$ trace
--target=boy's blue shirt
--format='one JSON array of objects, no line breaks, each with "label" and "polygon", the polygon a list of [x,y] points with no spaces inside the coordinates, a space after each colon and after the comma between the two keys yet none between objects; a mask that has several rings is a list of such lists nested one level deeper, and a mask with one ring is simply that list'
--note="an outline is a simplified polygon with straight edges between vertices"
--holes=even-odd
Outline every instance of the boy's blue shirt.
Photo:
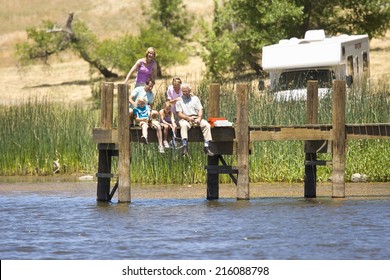
[{"label": "boy's blue shirt", "polygon": [[134,113],[137,117],[138,118],[145,118],[145,119],[149,118],[150,107],[146,105],[142,108],[138,106],[134,108],[133,113],[134,111]]}]

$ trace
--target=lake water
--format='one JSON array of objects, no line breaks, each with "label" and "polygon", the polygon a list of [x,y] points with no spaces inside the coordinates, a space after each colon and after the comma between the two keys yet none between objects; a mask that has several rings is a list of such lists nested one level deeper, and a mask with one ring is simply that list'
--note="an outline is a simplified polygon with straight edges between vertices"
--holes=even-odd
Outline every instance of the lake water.
[{"label": "lake water", "polygon": [[0,259],[90,259],[95,260],[142,259],[187,260],[191,259],[204,260],[263,259],[330,260],[343,259],[390,260],[390,197],[355,197],[351,199],[332,199],[328,197],[309,200],[299,197],[276,197],[254,198],[248,201],[236,201],[236,199],[223,198],[216,201],[208,201],[203,198],[179,199],[173,198],[157,199],[147,198],[133,199],[131,204],[101,203],[96,201],[96,190],[92,189],[78,196],[70,192],[53,189],[47,191],[8,190],[0,193]]}]

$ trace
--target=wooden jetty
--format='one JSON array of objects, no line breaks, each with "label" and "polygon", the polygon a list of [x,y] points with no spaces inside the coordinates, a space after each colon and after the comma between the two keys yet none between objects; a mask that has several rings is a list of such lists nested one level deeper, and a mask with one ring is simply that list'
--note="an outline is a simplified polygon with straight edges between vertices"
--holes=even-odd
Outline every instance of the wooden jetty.
[{"label": "wooden jetty", "polygon": [[[307,199],[316,197],[316,169],[318,165],[332,164],[332,198],[345,198],[345,160],[346,141],[350,139],[390,139],[390,124],[345,124],[346,86],[344,81],[335,81],[333,87],[332,110],[332,124],[318,124],[318,81],[308,81],[307,92],[307,124],[290,126],[249,126],[248,111],[248,86],[244,84],[236,84],[237,101],[236,120],[234,127],[212,127],[213,141],[210,148],[214,152],[215,156],[207,156],[207,200],[219,199],[219,174],[228,174],[237,187],[237,200],[246,200],[250,199],[249,168],[249,158],[251,142],[258,141],[273,141],[300,140],[304,141],[305,159],[304,195]],[[128,89],[126,84],[117,84],[118,100],[118,127],[112,127],[114,107],[114,83],[104,83],[102,87],[101,102],[101,120],[100,127],[93,129],[93,139],[97,146],[99,151],[97,179],[97,201],[110,201],[118,189],[118,202],[127,203],[131,201],[130,165],[131,155],[131,143],[140,141],[140,127],[130,127],[128,112]],[[219,117],[220,84],[210,84],[209,91],[208,117]],[[115,176],[111,173],[112,157],[118,157],[118,181],[111,189],[111,179]],[[203,137],[199,128],[192,128],[189,132],[189,142],[203,142]],[[237,166],[230,166],[226,164],[223,155],[237,155]],[[332,162],[317,160],[317,153],[332,153]],[[154,131],[149,130],[149,142],[156,142],[157,138]]]}]

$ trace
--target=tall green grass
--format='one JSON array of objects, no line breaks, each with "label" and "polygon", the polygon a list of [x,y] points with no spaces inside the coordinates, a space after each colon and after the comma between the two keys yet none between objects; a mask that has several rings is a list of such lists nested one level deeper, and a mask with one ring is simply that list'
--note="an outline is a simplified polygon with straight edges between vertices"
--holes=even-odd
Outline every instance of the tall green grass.
[{"label": "tall green grass", "polygon": [[[92,140],[92,128],[99,126],[100,111],[73,105],[66,106],[47,100],[30,100],[17,106],[0,106],[0,175],[48,175],[54,172],[53,162],[58,161],[60,165],[59,173],[70,174],[76,172],[87,172],[93,175],[97,170],[97,149]],[[202,150],[202,143],[189,143],[190,156],[182,158],[180,151],[167,150],[165,154],[159,154],[155,143],[147,145],[132,144],[131,181],[143,184],[181,184],[206,183],[206,174],[204,167],[207,163],[207,159]],[[304,153],[302,141],[253,142],[250,160],[250,182],[269,181],[303,181],[304,171]],[[347,143],[346,179],[353,173],[365,173],[371,181],[390,181],[390,140],[354,140]],[[306,101],[285,101],[275,102],[270,94],[260,92],[253,86],[249,91],[249,106],[248,111],[250,125],[287,125],[306,124]],[[348,90],[346,118],[347,123],[390,123],[390,93],[388,82],[383,85],[372,87],[370,91],[363,87]],[[236,98],[234,84],[222,85],[221,92],[220,115],[232,121],[236,118]],[[330,124],[332,119],[331,97],[319,100],[319,123]],[[208,96],[208,84],[200,83],[192,86],[204,105],[204,111],[207,112]],[[316,168],[318,181],[326,181],[330,179],[332,169],[328,166]],[[164,91],[157,93],[156,108],[161,108],[164,101]],[[228,164],[236,165],[236,156],[224,156]],[[331,154],[318,154],[319,159],[331,160]],[[232,182],[227,175],[220,175],[220,182]],[[117,172],[117,159],[113,160],[113,173]]]},{"label": "tall green grass", "polygon": [[[17,106],[0,106],[0,175],[47,175],[57,171],[61,173],[67,173],[91,171],[96,168],[96,150],[91,138],[91,127],[96,126],[98,113],[75,105],[64,106],[60,103],[51,103],[48,99],[40,100],[28,100]],[[55,161],[59,163],[59,167],[53,165]]]}]

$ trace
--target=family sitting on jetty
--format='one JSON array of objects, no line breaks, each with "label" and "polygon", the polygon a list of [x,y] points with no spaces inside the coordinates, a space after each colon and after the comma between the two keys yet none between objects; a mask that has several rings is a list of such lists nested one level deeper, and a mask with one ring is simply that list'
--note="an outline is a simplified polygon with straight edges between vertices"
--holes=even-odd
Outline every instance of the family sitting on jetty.
[{"label": "family sitting on jetty", "polygon": [[[127,84],[133,72],[137,72],[134,89],[130,92],[129,105],[130,123],[136,122],[142,129],[142,133],[141,142],[147,144],[148,142],[148,126],[156,129],[158,140],[158,149],[160,153],[165,153],[164,148],[169,148],[168,137],[168,131],[171,130],[174,138],[176,137],[175,133],[178,123],[180,129],[182,144],[182,155],[188,155],[188,130],[194,126],[200,126],[204,139],[204,151],[209,157],[214,155],[209,148],[209,142],[212,141],[211,128],[210,124],[203,118],[203,107],[198,97],[191,93],[191,86],[186,83],[182,83],[181,79],[177,77],[172,79],[172,85],[169,86],[166,93],[167,101],[163,109],[157,111],[153,109],[154,98],[153,89],[157,74],[157,63],[155,62],[156,52],[155,48],[150,47],[146,50],[145,57],[138,59],[127,75],[124,83]],[[172,142],[174,144],[175,139]]]},{"label": "family sitting on jetty", "polygon": [[134,88],[131,92],[129,100],[129,105],[130,123],[134,122],[142,128],[141,143],[148,144],[148,128],[150,127],[156,130],[158,141],[158,151],[164,154],[166,148],[170,148],[168,137],[170,130],[173,136],[172,144],[175,148],[176,129],[179,125],[182,144],[182,156],[188,155],[188,130],[195,126],[200,126],[204,139],[204,151],[207,156],[214,156],[213,152],[209,148],[209,142],[212,141],[211,126],[203,117],[203,107],[199,98],[191,92],[191,86],[186,83],[182,83],[181,79],[176,77],[172,80],[172,84],[167,88],[167,99],[162,109],[158,111],[153,109],[154,101],[154,96],[153,92],[154,82],[152,79],[148,79],[145,84]]}]

